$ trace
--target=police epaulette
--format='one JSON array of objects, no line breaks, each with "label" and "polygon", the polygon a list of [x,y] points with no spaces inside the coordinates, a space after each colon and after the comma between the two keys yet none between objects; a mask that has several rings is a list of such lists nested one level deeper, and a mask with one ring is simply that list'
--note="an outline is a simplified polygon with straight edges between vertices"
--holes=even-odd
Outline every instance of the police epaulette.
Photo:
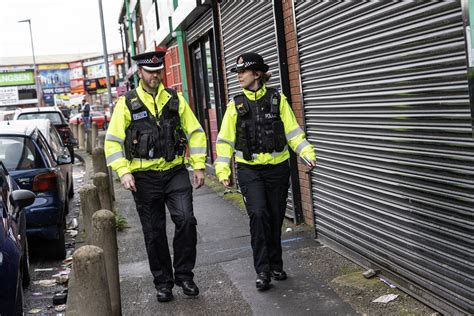
[{"label": "police epaulette", "polygon": [[139,109],[143,106],[144,106],[138,96],[135,89],[133,89],[125,94],[126,104],[131,113]]},{"label": "police epaulette", "polygon": [[168,106],[170,111],[179,112],[179,99],[176,90],[171,88],[165,88],[166,91],[170,94],[172,99]]},{"label": "police epaulette", "polygon": [[248,107],[247,102],[245,102],[245,98],[244,94],[238,94],[233,98],[234,104],[235,102],[235,107],[239,116],[243,116],[249,112],[249,108]]},{"label": "police epaulette", "polygon": [[272,88],[267,88],[271,93],[272,94],[271,99],[271,113],[279,115],[280,109],[280,101],[281,97],[278,89]]}]

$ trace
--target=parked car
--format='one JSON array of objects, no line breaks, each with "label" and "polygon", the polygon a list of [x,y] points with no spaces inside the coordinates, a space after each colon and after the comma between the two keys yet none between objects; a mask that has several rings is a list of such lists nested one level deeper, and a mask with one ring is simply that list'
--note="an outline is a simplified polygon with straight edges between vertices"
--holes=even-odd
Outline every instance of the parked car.
[{"label": "parked car", "polygon": [[74,137],[66,119],[61,111],[58,107],[52,106],[54,107],[45,107],[25,108],[16,110],[14,117],[14,120],[20,120],[43,119],[49,119],[58,131],[61,138],[63,142],[68,148],[72,157],[74,157],[74,146],[77,145],[77,141]]},{"label": "parked car", "polygon": [[21,188],[30,190],[37,194],[37,198],[33,204],[25,209],[27,224],[26,232],[29,237],[39,237],[53,241],[46,244],[53,252],[54,258],[64,258],[65,254],[64,234],[65,222],[65,216],[68,212],[68,200],[74,194],[72,174],[72,160],[68,150],[63,144],[56,130],[48,120],[30,120],[28,121],[20,121],[0,122],[0,159]]},{"label": "parked car", "polygon": [[28,246],[26,234],[26,221],[24,208],[34,202],[36,196],[31,191],[21,190],[9,174],[2,162],[0,160],[0,269],[0,315],[22,315],[23,311],[23,288],[28,286],[30,281],[28,253]]},{"label": "parked car", "polygon": [[[96,123],[97,124],[97,128],[100,129],[106,130],[110,121],[110,115],[107,115],[101,112],[91,111],[90,113],[90,117],[91,121]],[[82,121],[82,113],[78,113],[70,118],[69,122],[76,124],[80,124]]]}]

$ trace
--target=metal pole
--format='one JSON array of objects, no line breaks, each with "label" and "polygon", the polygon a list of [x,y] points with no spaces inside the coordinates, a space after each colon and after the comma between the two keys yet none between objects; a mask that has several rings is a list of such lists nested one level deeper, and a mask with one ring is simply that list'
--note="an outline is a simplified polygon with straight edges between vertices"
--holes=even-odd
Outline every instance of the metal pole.
[{"label": "metal pole", "polygon": [[[136,54],[135,46],[132,29],[132,23],[130,10],[129,3],[130,0],[125,0],[127,18],[128,22],[128,32],[129,40],[131,47],[131,57],[134,57]],[[134,86],[136,89],[138,86],[138,79],[136,74],[133,74]],[[132,68],[133,70],[133,66],[132,64]]]},{"label": "metal pole", "polygon": [[31,44],[33,61],[34,65],[34,71],[35,85],[38,103],[37,101],[37,107],[39,107],[42,103],[42,93],[40,83],[39,74],[37,70],[37,66],[36,61],[34,47],[33,38],[32,34],[31,19],[25,19],[17,22],[22,23],[27,22],[29,25],[30,38]]},{"label": "metal pole", "polygon": [[107,49],[105,30],[103,15],[102,2],[102,0],[98,0],[99,4],[99,8],[101,25],[103,48],[104,59],[106,72],[106,80],[108,96],[109,111],[112,113],[112,107],[113,107],[111,90],[110,79],[109,65]]}]

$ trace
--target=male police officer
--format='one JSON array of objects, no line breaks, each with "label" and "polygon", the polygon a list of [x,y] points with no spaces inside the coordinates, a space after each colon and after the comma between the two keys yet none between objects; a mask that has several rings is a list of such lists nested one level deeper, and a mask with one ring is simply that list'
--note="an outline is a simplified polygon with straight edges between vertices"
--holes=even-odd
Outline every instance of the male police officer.
[{"label": "male police officer", "polygon": [[[193,270],[196,258],[196,219],[193,214],[192,197],[192,188],[185,164],[186,141],[189,147],[189,161],[194,170],[193,181],[197,189],[204,184],[205,159],[207,150],[205,133],[184,98],[173,89],[164,88],[162,81],[164,52],[148,52],[133,57],[138,66],[138,74],[141,80],[138,87],[120,98],[116,106],[106,135],[105,150],[108,165],[114,169],[120,177],[122,185],[127,189],[132,191],[143,229],[150,268],[153,275],[159,303],[173,300],[172,288],[174,284],[183,288],[184,295],[197,296],[199,291],[193,280]],[[174,277],[166,233],[165,202],[169,210],[171,218],[175,225],[175,233],[173,242],[174,254]]]}]

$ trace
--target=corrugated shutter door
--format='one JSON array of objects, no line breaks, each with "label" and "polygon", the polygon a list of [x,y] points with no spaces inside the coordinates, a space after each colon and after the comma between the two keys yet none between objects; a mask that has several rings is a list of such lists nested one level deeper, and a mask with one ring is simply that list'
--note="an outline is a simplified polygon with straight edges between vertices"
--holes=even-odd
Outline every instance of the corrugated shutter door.
[{"label": "corrugated shutter door", "polygon": [[187,40],[188,44],[191,44],[209,31],[212,27],[213,20],[212,17],[212,10],[210,9],[205,12],[205,13],[201,15],[201,17],[190,26],[186,31]]},{"label": "corrugated shutter door", "polygon": [[[242,53],[251,51],[256,52],[262,55],[265,61],[269,66],[272,76],[268,84],[269,87],[275,86],[280,88],[280,76],[278,60],[278,53],[274,22],[272,1],[259,2],[249,1],[223,1],[221,5],[221,14],[222,32],[224,47],[225,64],[227,76],[227,86],[230,97],[239,93],[240,87],[236,75],[230,72],[230,68],[235,67],[236,58]],[[293,218],[294,216],[291,189],[290,189],[287,204],[287,216]]]},{"label": "corrugated shutter door", "polygon": [[399,2],[315,1],[295,4],[306,125],[310,140],[316,147],[318,166],[311,177],[317,236],[341,252],[346,252],[365,263],[381,269],[394,277],[399,284],[416,296],[449,313],[474,313],[473,277],[474,149],[468,91],[467,71],[461,6],[455,1],[429,2],[403,1]]}]

